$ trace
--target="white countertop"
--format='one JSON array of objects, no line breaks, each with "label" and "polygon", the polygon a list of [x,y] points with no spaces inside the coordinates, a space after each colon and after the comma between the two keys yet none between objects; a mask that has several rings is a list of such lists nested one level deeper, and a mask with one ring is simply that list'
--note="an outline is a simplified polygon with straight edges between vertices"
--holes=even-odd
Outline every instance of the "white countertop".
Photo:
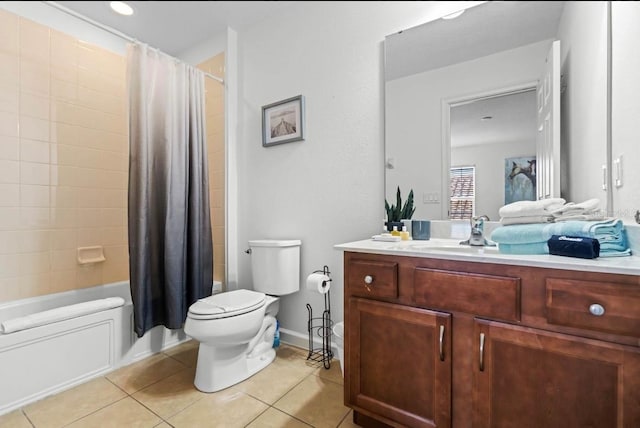
[{"label": "white countertop", "polygon": [[635,275],[640,275],[640,256],[604,257],[593,259],[586,259],[549,255],[516,255],[502,254],[494,247],[471,247],[458,244],[460,239],[451,239],[433,238],[429,240],[414,240],[394,242],[383,242],[370,239],[335,245],[335,249],[345,251],[403,256],[432,258],[472,262],[502,264],[596,272]]}]

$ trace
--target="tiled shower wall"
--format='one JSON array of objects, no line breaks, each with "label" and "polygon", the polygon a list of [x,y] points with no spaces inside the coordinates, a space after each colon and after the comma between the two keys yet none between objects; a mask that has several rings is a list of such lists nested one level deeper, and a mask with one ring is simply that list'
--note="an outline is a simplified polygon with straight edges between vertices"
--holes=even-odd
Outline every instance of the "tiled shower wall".
[{"label": "tiled shower wall", "polygon": [[[0,9],[0,302],[76,289],[128,279],[127,202],[128,144],[126,106],[126,60],[122,56]],[[205,78],[209,176],[214,248],[214,278],[225,283],[224,191],[225,187],[224,140],[224,86],[213,80]],[[103,246],[106,259],[103,263],[83,265],[77,263],[77,247]],[[224,53],[199,65],[201,69],[222,77],[224,72]]]},{"label": "tiled shower wall", "polygon": [[[210,78],[205,78],[206,128],[206,134],[208,146],[208,163],[209,185],[214,251],[214,280],[220,281],[225,284],[225,199],[225,147],[224,110],[224,85]],[[199,69],[218,77],[224,78],[225,66],[224,52],[197,65]]]},{"label": "tiled shower wall", "polygon": [[[128,279],[128,257],[126,217],[128,151],[124,57],[0,9],[0,302]],[[77,247],[103,245],[107,262],[93,265],[78,265],[76,258]]]}]

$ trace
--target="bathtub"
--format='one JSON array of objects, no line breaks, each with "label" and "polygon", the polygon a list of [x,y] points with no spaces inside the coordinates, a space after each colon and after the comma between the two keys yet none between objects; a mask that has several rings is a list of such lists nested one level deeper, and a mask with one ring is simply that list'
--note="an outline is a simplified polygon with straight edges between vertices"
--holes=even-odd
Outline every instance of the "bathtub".
[{"label": "bathtub", "polygon": [[0,334],[0,415],[52,394],[59,392],[176,345],[188,339],[182,330],[169,330],[161,326],[155,327],[139,339],[133,331],[133,309],[128,282],[120,282],[90,288],[59,293],[0,304],[0,322],[10,319],[73,304],[111,297],[122,297],[125,302],[123,306],[12,333]]}]

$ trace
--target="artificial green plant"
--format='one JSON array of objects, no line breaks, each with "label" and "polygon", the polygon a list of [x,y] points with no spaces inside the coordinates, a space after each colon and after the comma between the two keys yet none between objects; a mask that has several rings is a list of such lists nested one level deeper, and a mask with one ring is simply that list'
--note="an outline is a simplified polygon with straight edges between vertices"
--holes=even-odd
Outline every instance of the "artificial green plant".
[{"label": "artificial green plant", "polygon": [[402,203],[401,193],[399,185],[397,189],[396,200],[396,205],[389,205],[388,201],[385,200],[385,208],[387,215],[387,222],[398,222],[404,219],[410,219],[414,213],[416,208],[413,205],[413,190],[410,190],[409,194],[403,206]]}]

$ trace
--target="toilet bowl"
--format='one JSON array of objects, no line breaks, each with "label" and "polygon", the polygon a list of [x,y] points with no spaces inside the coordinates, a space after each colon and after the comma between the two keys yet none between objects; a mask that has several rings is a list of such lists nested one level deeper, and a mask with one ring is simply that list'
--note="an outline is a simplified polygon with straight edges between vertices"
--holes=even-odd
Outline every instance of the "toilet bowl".
[{"label": "toilet bowl", "polygon": [[197,389],[204,392],[214,392],[231,386],[253,375],[271,363],[275,357],[273,342],[275,333],[278,298],[254,291],[241,289],[218,294],[198,301],[191,306],[185,324],[185,333],[200,342],[194,383]]},{"label": "toilet bowl", "polygon": [[299,290],[299,253],[300,241],[266,241],[250,241],[252,271],[254,290],[240,289],[216,294],[199,300],[190,306],[185,323],[184,330],[187,335],[200,342],[194,384],[198,390],[205,392],[215,392],[241,382],[269,365],[275,358],[276,353],[273,346],[280,300],[277,296],[288,294]]}]

